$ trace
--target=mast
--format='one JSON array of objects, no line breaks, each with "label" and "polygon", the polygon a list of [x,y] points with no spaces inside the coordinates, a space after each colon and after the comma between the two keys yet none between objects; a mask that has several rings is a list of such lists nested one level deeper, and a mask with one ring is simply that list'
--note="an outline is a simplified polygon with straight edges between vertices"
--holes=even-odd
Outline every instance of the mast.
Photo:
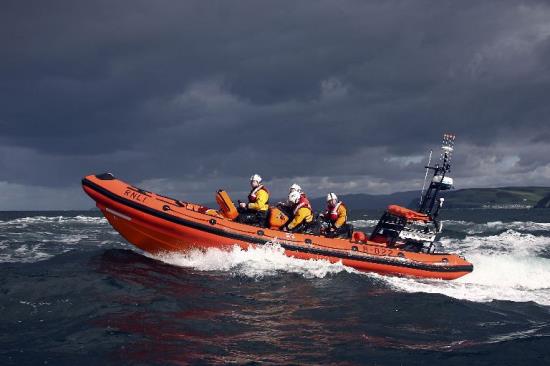
[{"label": "mast", "polygon": [[[423,184],[420,198],[419,202],[419,206],[421,206],[422,205],[425,188],[427,177],[430,169],[426,168],[426,171],[424,180]],[[430,150],[428,161],[427,165],[429,166],[431,163],[432,156],[433,150]]]},{"label": "mast", "polygon": [[453,179],[447,175],[451,170],[451,166],[452,154],[454,149],[455,135],[445,133],[443,137],[439,162],[433,166],[429,165],[425,167],[428,170],[433,170],[433,176],[429,186],[425,194],[423,195],[419,205],[418,212],[424,213],[428,215],[433,219],[437,216],[439,209],[443,203],[443,198],[440,198],[437,202],[437,197],[440,191],[445,190],[450,190],[453,186]]}]

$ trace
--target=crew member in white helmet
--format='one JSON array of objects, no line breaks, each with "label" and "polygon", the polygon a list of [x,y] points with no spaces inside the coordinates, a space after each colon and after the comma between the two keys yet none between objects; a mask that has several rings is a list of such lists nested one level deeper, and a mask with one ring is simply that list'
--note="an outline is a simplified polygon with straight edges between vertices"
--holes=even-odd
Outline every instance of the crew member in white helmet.
[{"label": "crew member in white helmet", "polygon": [[329,237],[351,237],[351,232],[352,230],[351,225],[347,224],[347,215],[348,215],[346,206],[340,201],[335,193],[329,193],[326,198],[327,204],[326,211],[320,216],[324,219],[327,228],[325,231],[325,235]]},{"label": "crew member in white helmet", "polygon": [[285,231],[298,232],[302,232],[307,229],[314,224],[314,217],[312,209],[308,199],[297,191],[289,192],[288,200],[291,204],[292,212],[292,216],[290,222],[282,229]]},{"label": "crew member in white helmet", "polygon": [[[278,202],[277,207],[283,211],[287,216],[292,216],[293,207],[293,203],[291,202],[287,199],[287,201],[285,202]],[[302,198],[303,196],[307,201],[307,197],[303,191],[300,185],[299,185],[295,183],[290,186],[289,191],[289,195],[293,192],[298,192]]]},{"label": "crew member in white helmet", "polygon": [[289,189],[289,194],[294,191],[295,191],[301,194],[304,194],[302,190],[301,186],[295,183],[291,185]]},{"label": "crew member in white helmet", "polygon": [[240,202],[238,210],[239,214],[237,221],[243,223],[252,224],[262,226],[266,225],[267,214],[269,207],[268,203],[269,199],[269,192],[266,187],[262,183],[261,175],[255,174],[250,177],[251,191],[248,196],[248,203]]}]

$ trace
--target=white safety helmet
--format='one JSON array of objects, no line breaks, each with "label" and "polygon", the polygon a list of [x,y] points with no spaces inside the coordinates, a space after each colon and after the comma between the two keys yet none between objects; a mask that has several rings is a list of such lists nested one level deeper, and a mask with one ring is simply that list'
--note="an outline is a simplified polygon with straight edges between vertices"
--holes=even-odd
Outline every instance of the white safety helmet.
[{"label": "white safety helmet", "polygon": [[334,193],[329,193],[326,198],[326,201],[329,202],[333,200],[337,201],[338,199],[337,195]]},{"label": "white safety helmet", "polygon": [[251,182],[253,181],[257,181],[259,183],[263,182],[262,181],[262,179],[260,175],[256,174],[255,174],[251,176],[250,180]]},{"label": "white safety helmet", "polygon": [[289,193],[288,197],[288,201],[294,204],[298,202],[301,196],[301,194],[300,193],[296,191],[293,191]]},{"label": "white safety helmet", "polygon": [[296,192],[302,193],[302,187],[295,183],[290,186],[289,192],[298,191]]}]

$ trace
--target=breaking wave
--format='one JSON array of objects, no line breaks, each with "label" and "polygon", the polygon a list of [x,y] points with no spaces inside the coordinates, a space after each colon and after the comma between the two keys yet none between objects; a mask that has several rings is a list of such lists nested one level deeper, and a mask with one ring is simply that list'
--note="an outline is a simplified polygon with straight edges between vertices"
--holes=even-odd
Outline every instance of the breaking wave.
[{"label": "breaking wave", "polygon": [[10,220],[0,221],[0,262],[21,263],[31,263],[46,260],[69,251],[86,249],[107,246],[124,246],[124,242],[117,232],[110,227],[106,219],[102,217],[81,215],[75,216],[44,216],[40,215],[16,218]]},{"label": "breaking wave", "polygon": [[550,248],[550,238],[517,232],[510,229],[500,234],[485,237],[479,236],[469,236],[461,240],[446,238],[442,239],[443,246],[451,251],[463,254],[474,266],[474,271],[463,277],[453,281],[422,280],[414,279],[385,277],[384,279],[394,288],[409,292],[418,292],[439,293],[456,298],[477,301],[505,300],[518,302],[527,301],[533,301],[545,305],[550,305],[550,259],[539,255]]},{"label": "breaking wave", "polygon": [[391,277],[368,273],[362,273],[345,266],[340,262],[332,264],[324,260],[303,260],[287,257],[281,247],[274,244],[256,248],[246,251],[237,246],[228,251],[218,249],[194,250],[185,254],[176,254],[170,253],[153,257],[166,263],[203,271],[225,271],[234,276],[246,276],[256,278],[276,275],[282,272],[299,274],[307,278],[319,278],[340,273],[351,273],[378,279],[396,290],[413,293],[417,292],[440,293],[454,298],[480,302],[496,300],[504,300],[520,302],[531,301],[550,306],[550,259],[538,256],[540,252],[550,247],[550,238],[517,232],[510,229],[500,234],[486,237],[470,235],[463,239],[442,238],[442,244],[445,249],[465,255],[474,265],[474,272],[456,280],[452,281]]},{"label": "breaking wave", "polygon": [[517,256],[535,256],[550,248],[550,237],[542,236],[519,232],[512,229],[509,229],[499,234],[486,236],[470,235],[461,240],[444,237],[439,241],[447,250],[457,252],[464,255],[469,255],[476,253],[490,256],[500,254],[509,254]]},{"label": "breaking wave", "polygon": [[341,262],[331,263],[325,260],[302,260],[286,256],[283,248],[276,244],[269,244],[264,246],[244,250],[236,245],[229,250],[224,250],[213,248],[204,251],[198,250],[193,250],[187,253],[167,253],[150,257],[158,259],[168,264],[191,268],[202,271],[226,271],[235,276],[245,276],[255,278],[274,276],[282,272],[299,274],[307,278],[322,278],[328,275],[343,272],[357,272],[353,269],[345,266]]},{"label": "breaking wave", "polygon": [[510,222],[492,221],[485,223],[477,223],[459,220],[443,220],[444,228],[447,228],[459,231],[463,231],[468,234],[483,234],[496,233],[508,230],[513,230],[521,232],[529,232],[533,233],[550,230],[550,223],[544,222],[535,222],[529,221],[525,222],[519,221]]},{"label": "breaking wave", "polygon": [[107,221],[104,217],[88,216],[79,215],[74,217],[68,216],[34,216],[18,218],[10,220],[4,221],[0,220],[0,226],[20,225],[45,224],[96,224],[107,223]]}]

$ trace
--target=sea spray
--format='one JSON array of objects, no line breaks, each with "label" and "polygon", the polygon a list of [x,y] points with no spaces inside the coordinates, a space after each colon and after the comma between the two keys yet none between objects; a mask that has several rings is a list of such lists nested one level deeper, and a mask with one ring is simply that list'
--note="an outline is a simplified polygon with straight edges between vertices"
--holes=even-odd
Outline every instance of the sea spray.
[{"label": "sea spray", "polygon": [[441,241],[445,247],[453,251],[462,252],[474,266],[474,271],[463,277],[453,281],[423,280],[416,279],[384,277],[384,280],[396,289],[408,292],[416,292],[439,293],[456,298],[483,302],[495,300],[504,300],[520,302],[527,301],[533,301],[543,305],[550,305],[550,259],[538,256],[541,251],[550,246],[550,238],[524,234],[512,230],[508,230],[500,234],[486,237],[474,236],[468,236],[462,240],[445,238]]},{"label": "sea spray", "polygon": [[344,271],[351,273],[357,271],[345,266],[340,262],[334,263],[324,260],[302,260],[286,256],[283,249],[280,245],[271,243],[264,246],[252,248],[245,250],[236,245],[229,250],[224,250],[216,248],[210,248],[206,250],[192,250],[186,253],[164,253],[152,257],[173,265],[191,268],[202,271],[226,271],[234,275],[241,275],[256,278],[274,276],[281,272],[300,274],[307,278],[321,278]]}]

